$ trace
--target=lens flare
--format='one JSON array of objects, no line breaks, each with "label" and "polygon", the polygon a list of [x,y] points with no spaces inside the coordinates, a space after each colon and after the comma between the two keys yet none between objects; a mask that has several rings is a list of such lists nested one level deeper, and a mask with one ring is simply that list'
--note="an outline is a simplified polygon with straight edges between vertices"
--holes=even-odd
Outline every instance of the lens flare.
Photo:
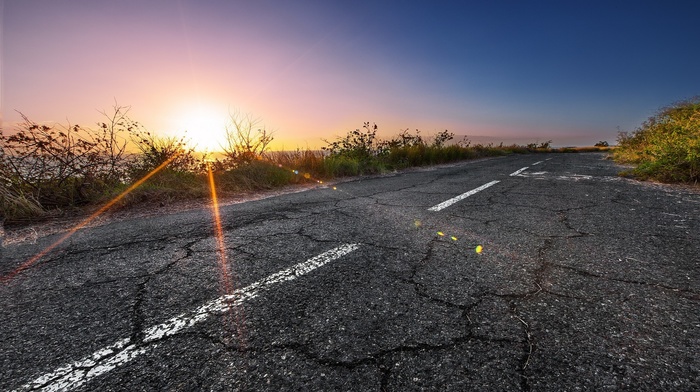
[{"label": "lens flare", "polygon": [[220,216],[217,193],[213,173],[210,166],[208,166],[208,175],[211,197],[212,207],[212,215],[214,219],[215,227],[215,231],[217,242],[217,248],[219,256],[219,262],[223,280],[225,294],[230,294],[233,290],[228,270],[228,265],[227,256]]},{"label": "lens flare", "polygon": [[[215,226],[215,234],[217,242],[217,250],[219,257],[219,264],[221,275],[222,285],[225,295],[231,296],[235,289],[233,280],[229,271],[229,265],[223,231],[221,223],[221,218],[214,176],[210,165],[207,166],[211,198],[212,214]],[[229,322],[235,323],[237,331],[240,346],[244,347],[245,345],[242,310],[238,307],[230,306],[228,315],[236,320],[229,319]]]},{"label": "lens flare", "polygon": [[71,229],[56,241],[28,260],[7,275],[0,277],[0,282],[4,282],[10,280],[23,271],[29,268],[54,249],[75,234],[76,232],[84,227],[108,210],[115,204],[169,164],[180,155],[175,153],[174,155],[147,174],[142,178],[133,184],[127,189]]},{"label": "lens flare", "polygon": [[439,231],[438,230],[437,235],[442,237],[443,236],[445,235],[443,232]]},{"label": "lens flare", "polygon": [[482,245],[478,245],[477,247],[476,245],[475,251],[477,254],[481,254],[483,250],[483,246]]}]

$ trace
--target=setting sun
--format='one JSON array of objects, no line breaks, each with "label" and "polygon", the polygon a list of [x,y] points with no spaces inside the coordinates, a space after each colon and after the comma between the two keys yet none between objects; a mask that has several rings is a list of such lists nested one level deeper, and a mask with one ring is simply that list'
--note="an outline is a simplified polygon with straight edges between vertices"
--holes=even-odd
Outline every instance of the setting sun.
[{"label": "setting sun", "polygon": [[225,141],[225,127],[228,115],[226,113],[211,107],[200,105],[182,110],[177,117],[176,128],[179,134],[185,134],[189,145],[199,151],[220,151]]}]

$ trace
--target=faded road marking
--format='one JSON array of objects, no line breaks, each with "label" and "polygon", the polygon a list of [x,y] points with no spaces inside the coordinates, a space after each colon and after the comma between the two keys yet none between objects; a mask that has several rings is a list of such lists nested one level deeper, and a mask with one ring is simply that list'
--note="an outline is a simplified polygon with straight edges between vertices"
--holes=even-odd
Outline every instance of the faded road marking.
[{"label": "faded road marking", "polygon": [[445,201],[428,209],[430,211],[434,211],[436,212],[441,210],[476,193],[485,189],[500,182],[499,180],[494,180],[477,188]]},{"label": "faded road marking", "polygon": [[510,176],[516,176],[523,172],[524,171],[530,167],[524,167],[510,174]]},{"label": "faded road marking", "polygon": [[345,244],[262,279],[229,295],[222,296],[201,306],[193,311],[176,316],[162,323],[149,328],[144,331],[144,339],[140,342],[132,342],[127,338],[119,340],[110,346],[100,350],[76,362],[60,367],[53,372],[41,376],[15,390],[16,391],[37,391],[48,392],[69,391],[79,387],[92,379],[123,365],[140,355],[157,346],[159,341],[165,337],[176,334],[206,319],[214,313],[223,313],[232,307],[239,306],[247,300],[254,298],[275,284],[293,280],[346,255],[359,248],[360,244]]},{"label": "faded road marking", "polygon": [[542,163],[545,161],[540,161],[533,163],[532,166],[534,166]]}]

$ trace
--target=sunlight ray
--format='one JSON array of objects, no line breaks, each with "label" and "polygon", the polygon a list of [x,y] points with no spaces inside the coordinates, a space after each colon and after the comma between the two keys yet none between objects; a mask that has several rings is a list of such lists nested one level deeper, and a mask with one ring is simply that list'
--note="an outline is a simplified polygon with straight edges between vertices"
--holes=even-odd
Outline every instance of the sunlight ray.
[{"label": "sunlight ray", "polygon": [[[225,296],[231,296],[235,291],[235,284],[232,278],[232,274],[229,270],[229,264],[223,230],[222,226],[217,193],[214,175],[210,164],[207,167],[209,186],[210,187],[212,216],[214,221],[214,225],[220,273],[221,273],[221,283]],[[244,321],[243,312],[239,307],[229,306],[228,316],[234,318],[228,321],[235,324],[240,346],[245,347]]]},{"label": "sunlight ray", "polygon": [[133,184],[127,189],[104,205],[99,209],[83,220],[54,242],[35,255],[8,274],[0,277],[0,282],[5,282],[11,280],[20,273],[29,268],[57,247],[75,234],[79,230],[83,228],[108,210],[127,195],[140,186],[146,181],[176,159],[179,154],[174,155]]}]

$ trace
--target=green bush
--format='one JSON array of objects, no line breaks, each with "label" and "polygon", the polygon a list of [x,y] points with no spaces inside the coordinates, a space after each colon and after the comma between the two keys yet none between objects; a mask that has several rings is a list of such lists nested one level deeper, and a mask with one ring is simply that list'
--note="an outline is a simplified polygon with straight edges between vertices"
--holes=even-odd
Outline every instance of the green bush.
[{"label": "green bush", "polygon": [[665,182],[697,183],[700,179],[700,98],[696,98],[661,109],[656,115],[651,117],[631,134],[622,131],[618,136],[618,146],[615,150],[613,156],[618,162],[636,164],[636,168],[632,170],[633,174],[643,179],[653,179]]},{"label": "green bush", "polygon": [[194,148],[187,148],[187,141],[184,136],[180,138],[170,137],[161,137],[142,129],[137,128],[132,131],[132,140],[140,151],[135,160],[130,163],[128,173],[129,177],[131,181],[136,181],[164,165],[174,172],[185,172],[202,173],[204,168],[204,163],[195,156]]}]

